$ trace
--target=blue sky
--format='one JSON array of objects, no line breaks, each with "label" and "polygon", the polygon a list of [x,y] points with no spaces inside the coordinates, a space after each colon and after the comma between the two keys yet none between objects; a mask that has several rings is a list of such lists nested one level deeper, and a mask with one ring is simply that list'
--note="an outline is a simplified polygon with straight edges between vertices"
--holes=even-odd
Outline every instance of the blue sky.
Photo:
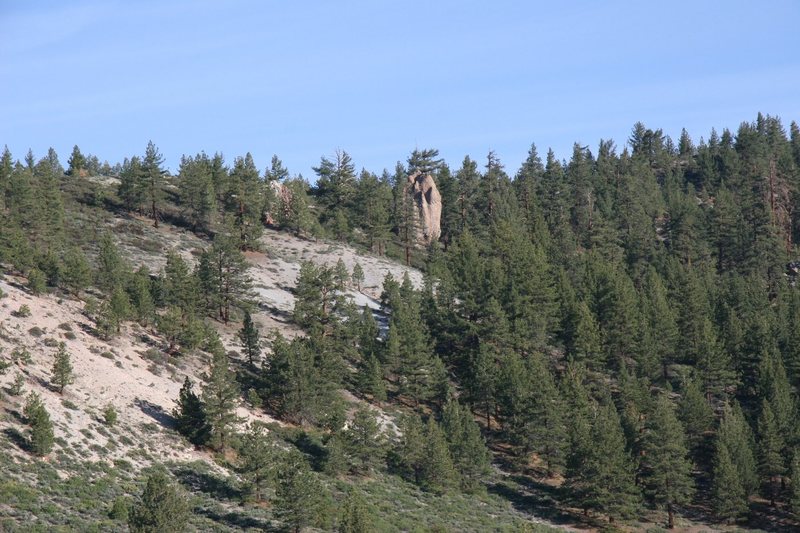
[{"label": "blue sky", "polygon": [[249,0],[211,1],[198,0],[41,2],[0,0],[0,141],[20,160],[30,147],[38,157],[54,146],[65,165],[73,144],[112,163],[142,152],[151,138],[165,155],[167,166],[176,171],[181,154],[222,151],[228,162],[249,150],[262,170],[277,153],[291,171],[313,179],[311,167],[338,148],[349,151],[357,166],[378,172],[406,158],[413,148],[437,147],[452,167],[458,167],[465,154],[482,161],[491,149],[513,174],[534,141],[543,155],[550,146],[560,158],[568,158],[574,141],[595,148],[602,137],[624,145],[636,120],[677,138],[684,126],[696,141],[713,127],[736,129],[741,121],[754,119],[759,111],[782,117],[786,126],[800,117],[800,1],[545,2],[397,1],[286,2]]}]

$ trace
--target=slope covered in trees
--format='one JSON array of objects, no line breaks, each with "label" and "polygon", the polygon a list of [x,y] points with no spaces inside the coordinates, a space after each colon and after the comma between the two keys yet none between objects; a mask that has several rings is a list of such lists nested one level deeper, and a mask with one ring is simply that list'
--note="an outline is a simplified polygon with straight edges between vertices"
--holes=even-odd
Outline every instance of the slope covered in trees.
[{"label": "slope covered in trees", "polygon": [[[433,149],[415,151],[391,171],[357,173],[351,156],[342,150],[320,161],[315,185],[290,175],[276,156],[262,174],[248,153],[228,167],[222,155],[183,156],[178,176],[167,173],[155,144],[106,172],[117,174],[118,188],[74,193],[91,160],[74,148],[66,174],[54,152],[37,163],[32,155],[20,164],[6,150],[0,163],[1,212],[0,257],[7,273],[22,278],[33,295],[54,291],[72,297],[100,296],[92,315],[99,338],[114,339],[132,322],[158,336],[165,353],[191,358],[201,353],[210,363],[200,381],[187,380],[177,398],[176,427],[193,445],[215,451],[243,482],[242,498],[274,502],[276,517],[292,528],[366,523],[360,493],[344,494],[332,487],[343,480],[360,487],[373,478],[415,485],[433,499],[490,492],[529,510],[536,505],[585,525],[660,522],[669,527],[692,520],[778,528],[797,526],[798,386],[800,382],[800,290],[797,286],[800,221],[800,128],[793,122],[787,131],[777,117],[759,115],[756,120],[694,142],[685,130],[677,141],[637,123],[625,147],[603,140],[595,151],[579,144],[565,161],[532,148],[521,167],[511,174],[493,152],[482,166],[469,157],[452,170]],[[301,264],[294,292],[294,308],[285,315],[303,334],[287,336],[258,328],[259,299],[248,274],[267,222],[305,238],[333,239],[418,266],[425,274],[421,284],[387,275],[374,302],[361,293],[364,274],[335,261]],[[94,209],[189,229],[206,241],[192,260],[164,251],[164,270],[132,269],[110,235],[92,245],[69,213]],[[408,175],[421,168],[433,175],[442,197],[441,239],[427,247],[416,242],[405,189]],[[289,426],[246,429],[235,409],[246,401],[249,410],[274,416]],[[492,462],[522,479],[549,487],[550,495],[509,487],[489,466]],[[52,370],[57,388],[70,391],[69,359],[62,352]]]}]

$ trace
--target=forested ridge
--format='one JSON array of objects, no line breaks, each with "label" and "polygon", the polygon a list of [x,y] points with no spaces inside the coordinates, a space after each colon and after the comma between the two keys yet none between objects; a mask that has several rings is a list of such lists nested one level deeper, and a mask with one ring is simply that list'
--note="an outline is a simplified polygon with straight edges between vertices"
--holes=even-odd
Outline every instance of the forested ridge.
[{"label": "forested ridge", "polygon": [[[193,445],[212,452],[238,478],[243,501],[274,504],[281,527],[370,531],[390,526],[372,523],[358,479],[402,479],[437,497],[499,493],[496,468],[547,490],[514,505],[585,527],[634,528],[656,520],[670,527],[681,521],[779,530],[797,526],[800,510],[800,428],[797,423],[800,376],[800,129],[794,121],[787,131],[779,118],[761,114],[753,121],[694,141],[684,129],[677,141],[638,122],[624,147],[603,139],[596,148],[576,144],[569,159],[539,153],[534,144],[519,170],[508,170],[494,153],[449,166],[435,149],[414,150],[405,162],[379,174],[357,167],[345,150],[321,158],[313,183],[288,171],[277,156],[261,171],[248,153],[228,164],[222,154],[185,155],[172,176],[155,144],[113,166],[75,148],[63,168],[54,150],[38,160],[30,153],[19,162],[5,149],[0,164],[0,261],[6,276],[20,277],[32,294],[54,293],[84,300],[98,338],[114,339],[128,323],[158,334],[169,357],[209,357],[208,369],[198,384],[187,376],[174,412],[175,428]],[[422,285],[387,275],[375,310],[355,305],[351,292],[362,292],[363,270],[338,264],[302,263],[294,290],[293,323],[303,335],[260,330],[252,320],[260,307],[248,274],[248,254],[264,253],[262,235],[267,226],[306,239],[340,241],[412,265],[425,273]],[[202,237],[208,245],[188,259],[172,250],[160,250],[167,264],[161,272],[133,266],[111,233],[86,226],[99,211],[182,228]],[[442,198],[440,241],[421,247],[414,203],[405,190],[408,174],[432,174]],[[152,475],[127,519],[131,530],[192,513],[177,491],[169,511],[148,509],[147,491],[174,490],[164,473]],[[53,446],[45,409],[29,396],[30,454],[46,455]],[[277,417],[284,426],[244,425],[234,410],[238,404]],[[52,373],[61,393],[71,385],[68,355],[63,347]],[[232,357],[219,332],[233,326],[239,355]],[[355,488],[345,493],[330,483],[344,479]],[[442,520],[443,528],[464,529]]]}]

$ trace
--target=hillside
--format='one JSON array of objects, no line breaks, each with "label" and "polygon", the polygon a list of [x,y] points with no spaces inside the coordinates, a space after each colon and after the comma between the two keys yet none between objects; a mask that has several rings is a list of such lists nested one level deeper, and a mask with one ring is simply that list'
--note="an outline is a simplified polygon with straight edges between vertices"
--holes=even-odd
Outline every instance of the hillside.
[{"label": "hillside", "polygon": [[[64,292],[34,295],[26,287],[27,279],[11,273],[0,281],[0,353],[12,364],[0,378],[2,389],[0,437],[3,441],[3,475],[0,484],[0,527],[5,531],[103,531],[126,530],[125,522],[108,516],[114,502],[131,502],[152,465],[166,464],[187,491],[196,510],[190,523],[199,531],[274,528],[278,523],[269,507],[238,504],[242,481],[227,458],[191,445],[174,430],[173,412],[185,376],[198,384],[208,368],[208,354],[171,355],[164,352],[164,338],[153,328],[127,322],[113,339],[102,339],[85,308],[93,293],[80,300]],[[421,273],[387,259],[365,254],[341,243],[300,239],[269,229],[260,240],[261,252],[247,252],[256,304],[252,317],[265,336],[276,330],[291,338],[302,332],[291,321],[295,285],[301,260],[333,265],[340,258],[351,271],[357,261],[364,269],[362,290],[348,289],[355,303],[377,309],[382,282],[388,272],[400,280],[407,271],[416,285],[421,284]],[[538,520],[497,497],[451,497],[443,500],[390,477],[382,476],[361,483],[375,505],[381,506],[377,516],[383,530],[414,529],[421,524],[461,523],[460,530],[481,530],[486,519],[509,525],[536,524]],[[92,209],[91,215],[116,236],[121,252],[134,270],[143,264],[156,273],[165,267],[164,252],[172,248],[193,264],[198,250],[208,246],[208,241],[166,223],[156,230],[147,220]],[[45,459],[33,459],[29,453],[22,409],[29,393],[38,393],[53,421],[55,446]],[[51,383],[54,355],[63,341],[74,368],[74,381],[60,395]],[[213,323],[236,366],[245,366],[239,343],[235,337],[238,324]],[[240,399],[236,410],[242,430],[249,422],[277,423],[273,417]],[[116,180],[91,180],[80,187],[102,192]],[[103,410],[112,405],[119,419],[112,426],[105,421]],[[330,481],[333,492],[340,494],[351,481]],[[25,379],[21,392],[12,394],[13,382],[18,374]],[[358,405],[363,401],[347,393],[347,401]],[[393,428],[392,417],[376,410]]]},{"label": "hillside", "polygon": [[491,151],[484,168],[468,157],[452,172],[435,149],[416,150],[392,173],[359,172],[344,150],[315,166],[316,184],[289,175],[276,155],[263,175],[249,153],[227,164],[221,154],[184,156],[176,175],[168,174],[156,144],[112,167],[74,149],[66,171],[53,150],[37,162],[32,153],[21,164],[6,150],[0,160],[0,207],[2,436],[4,448],[2,527],[11,530],[156,530],[524,531],[557,528],[584,530],[782,531],[798,527],[800,511],[800,297],[796,258],[800,250],[800,128],[793,122],[787,134],[777,117],[762,116],[695,144],[685,130],[678,142],[637,122],[625,147],[603,140],[596,151],[576,143],[571,159],[540,158],[534,145],[513,178]]}]

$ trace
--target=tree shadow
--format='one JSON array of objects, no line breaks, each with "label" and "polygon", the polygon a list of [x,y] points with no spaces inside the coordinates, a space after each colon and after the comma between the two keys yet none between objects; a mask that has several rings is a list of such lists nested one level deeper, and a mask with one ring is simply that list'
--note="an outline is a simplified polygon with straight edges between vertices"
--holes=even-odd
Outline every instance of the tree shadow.
[{"label": "tree shadow", "polygon": [[[271,316],[276,321],[284,323],[291,323],[293,320],[293,313],[289,311],[281,309],[274,305],[269,304],[263,301],[259,301],[257,304],[258,308]],[[277,287],[289,291],[288,287],[279,287]]]},{"label": "tree shadow", "polygon": [[192,492],[201,492],[206,494],[217,500],[225,500],[240,501],[242,497],[242,491],[232,485],[228,479],[218,477],[208,472],[199,471],[187,465],[174,468],[173,473],[179,482]]},{"label": "tree shadow", "polygon": [[176,425],[176,419],[170,414],[164,411],[164,409],[160,406],[152,403],[148,401],[137,398],[134,403],[143,413],[152,418],[165,428],[174,429]]},{"label": "tree shadow", "polygon": [[516,510],[544,519],[558,525],[573,525],[581,521],[578,517],[558,507],[559,489],[523,476],[514,475],[487,486],[488,492],[499,496],[509,501]]},{"label": "tree shadow", "polygon": [[26,452],[31,452],[30,444],[28,440],[20,431],[15,428],[7,428],[2,431],[10,441],[21,449]]},{"label": "tree shadow", "polygon": [[303,430],[295,438],[290,440],[300,451],[306,455],[312,468],[316,471],[322,471],[325,465],[328,456],[328,452],[324,445],[319,439]]},{"label": "tree shadow", "polygon": [[18,410],[14,409],[7,409],[7,411],[18,423],[22,424],[26,424],[26,422],[25,418],[22,413]]},{"label": "tree shadow", "polygon": [[230,512],[222,513],[212,509],[204,508],[196,508],[192,511],[197,514],[202,515],[215,522],[227,525],[232,528],[244,530],[257,529],[261,531],[285,531],[285,528],[277,527],[272,521],[264,519],[260,519],[240,513],[234,512]]},{"label": "tree shadow", "polygon": [[750,508],[751,510],[749,518],[746,522],[746,526],[753,529],[773,532],[796,531],[800,530],[797,519],[794,516],[785,506],[779,504],[775,507],[771,507],[767,502],[761,501],[751,502]]},{"label": "tree shadow", "polygon": [[48,380],[39,376],[29,376],[33,381],[41,387],[50,392],[55,393],[61,395],[58,389]]},{"label": "tree shadow", "polygon": [[85,323],[81,322],[77,325],[83,332],[93,337],[103,340],[105,340],[98,330],[98,329]]}]

